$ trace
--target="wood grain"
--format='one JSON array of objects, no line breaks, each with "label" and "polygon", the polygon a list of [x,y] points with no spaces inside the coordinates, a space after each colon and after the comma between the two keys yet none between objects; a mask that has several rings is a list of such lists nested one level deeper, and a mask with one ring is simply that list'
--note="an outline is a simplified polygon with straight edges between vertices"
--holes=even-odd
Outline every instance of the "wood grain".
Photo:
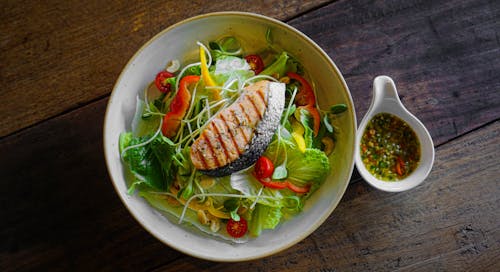
[{"label": "wood grain", "polygon": [[0,84],[3,88],[0,92],[0,137],[106,96],[110,93],[117,78],[126,63],[143,44],[163,29],[183,19],[204,13],[228,10],[255,12],[282,20],[286,20],[305,12],[326,2],[326,0],[302,1],[181,1],[157,1],[83,1],[0,1]]},{"label": "wood grain", "polygon": [[84,271],[107,270],[135,271],[154,267],[179,257],[180,253],[165,246],[146,232],[132,217],[124,207],[115,193],[108,176],[104,161],[102,142],[102,124],[107,98],[83,108],[48,121],[0,141],[0,160],[3,192],[0,196],[0,242],[0,271],[20,271],[35,270],[64,271],[79,270]]},{"label": "wood grain", "polygon": [[383,1],[355,0],[336,2],[292,20],[289,23],[308,35],[322,47],[336,63],[344,74],[356,105],[358,121],[366,114],[372,95],[372,81],[378,75],[384,74],[392,77],[396,82],[402,101],[412,113],[419,117],[431,132],[436,145],[500,118],[500,81],[498,77],[500,69],[500,1],[472,0],[437,1],[427,0],[399,1]]},{"label": "wood grain", "polygon": [[376,191],[363,182],[350,185],[342,201],[327,221],[313,234],[295,246],[279,254],[259,260],[235,264],[224,264],[205,261],[186,256],[156,269],[156,271],[334,271],[492,271],[500,267],[500,214],[498,210],[500,206],[500,166],[495,158],[500,154],[500,120],[490,125],[444,145],[438,148],[434,169],[429,177],[423,184],[412,190],[398,194]]}]

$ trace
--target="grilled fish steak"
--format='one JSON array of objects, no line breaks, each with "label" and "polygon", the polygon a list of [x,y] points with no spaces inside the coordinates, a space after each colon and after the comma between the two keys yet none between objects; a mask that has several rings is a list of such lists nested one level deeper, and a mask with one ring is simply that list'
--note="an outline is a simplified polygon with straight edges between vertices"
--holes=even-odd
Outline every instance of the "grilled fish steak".
[{"label": "grilled fish steak", "polygon": [[285,84],[262,80],[246,87],[238,99],[231,105],[217,114],[208,124],[200,135],[191,146],[190,157],[196,169],[205,174],[213,176],[225,176],[237,171],[247,168],[256,162],[268,146],[279,124],[285,102]]}]

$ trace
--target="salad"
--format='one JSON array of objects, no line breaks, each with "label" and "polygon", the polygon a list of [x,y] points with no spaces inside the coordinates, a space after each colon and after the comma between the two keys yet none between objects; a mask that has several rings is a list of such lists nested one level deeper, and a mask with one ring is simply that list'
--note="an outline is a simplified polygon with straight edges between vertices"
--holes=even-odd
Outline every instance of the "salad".
[{"label": "salad", "polygon": [[137,194],[145,199],[154,207],[164,213],[171,215],[178,223],[193,226],[202,231],[235,242],[246,242],[249,238],[259,236],[263,231],[275,228],[282,222],[301,212],[305,202],[324,182],[330,171],[329,155],[334,151],[337,131],[335,125],[336,116],[347,110],[344,104],[333,105],[327,110],[320,110],[317,104],[313,84],[300,62],[284,50],[273,44],[269,30],[266,34],[267,47],[259,52],[247,52],[236,37],[226,36],[206,44],[198,42],[199,58],[194,62],[171,60],[137,98],[136,111],[129,131],[121,133],[119,139],[119,151],[126,170],[129,194]]}]

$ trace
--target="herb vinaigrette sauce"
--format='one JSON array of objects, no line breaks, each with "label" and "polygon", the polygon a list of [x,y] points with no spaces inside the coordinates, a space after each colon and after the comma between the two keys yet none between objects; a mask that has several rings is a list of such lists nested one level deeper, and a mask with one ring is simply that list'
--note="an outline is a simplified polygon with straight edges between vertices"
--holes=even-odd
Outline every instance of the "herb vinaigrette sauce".
[{"label": "herb vinaigrette sauce", "polygon": [[386,181],[395,181],[403,179],[412,173],[417,166],[420,160],[420,143],[415,133],[407,123],[394,115],[387,113],[379,113],[372,118],[367,125],[362,137],[360,149],[362,161],[369,172],[377,178]]}]

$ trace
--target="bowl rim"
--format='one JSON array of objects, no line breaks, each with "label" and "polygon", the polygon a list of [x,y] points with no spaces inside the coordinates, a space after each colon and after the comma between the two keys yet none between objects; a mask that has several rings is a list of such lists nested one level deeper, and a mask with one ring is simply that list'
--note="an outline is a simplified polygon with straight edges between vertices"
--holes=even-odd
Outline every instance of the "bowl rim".
[{"label": "bowl rim", "polygon": [[348,106],[350,109],[352,120],[351,129],[355,138],[357,131],[357,126],[356,113],[351,93],[343,76],[340,70],[337,66],[325,51],[309,37],[294,27],[274,18],[259,14],[250,12],[232,11],[223,11],[219,12],[211,12],[189,17],[169,26],[158,33],[151,38],[145,43],[132,55],[123,68],[116,80],[110,95],[106,108],[103,126],[103,146],[106,165],[111,182],[121,201],[135,220],[149,233],[164,244],[178,251],[193,257],[212,261],[223,262],[232,262],[253,260],[273,255],[283,251],[295,245],[307,237],[319,228],[333,212],[340,202],[345,193],[352,175],[355,163],[355,139],[352,145],[348,150],[353,154],[348,170],[347,181],[340,189],[339,195],[318,220],[308,228],[306,232],[289,240],[282,245],[274,249],[247,256],[239,256],[230,258],[207,256],[199,253],[186,247],[174,244],[164,240],[158,232],[150,228],[143,222],[139,215],[134,212],[125,196],[121,194],[116,181],[114,175],[111,171],[111,163],[107,158],[111,158],[106,148],[109,144],[106,139],[110,106],[114,100],[117,93],[115,91],[120,83],[125,72],[130,68],[132,63],[136,58],[140,54],[152,43],[167,32],[180,26],[190,22],[209,17],[239,16],[244,17],[249,17],[270,22],[278,25],[292,32],[309,44],[323,57],[336,75],[341,85],[341,88],[345,90]]}]

